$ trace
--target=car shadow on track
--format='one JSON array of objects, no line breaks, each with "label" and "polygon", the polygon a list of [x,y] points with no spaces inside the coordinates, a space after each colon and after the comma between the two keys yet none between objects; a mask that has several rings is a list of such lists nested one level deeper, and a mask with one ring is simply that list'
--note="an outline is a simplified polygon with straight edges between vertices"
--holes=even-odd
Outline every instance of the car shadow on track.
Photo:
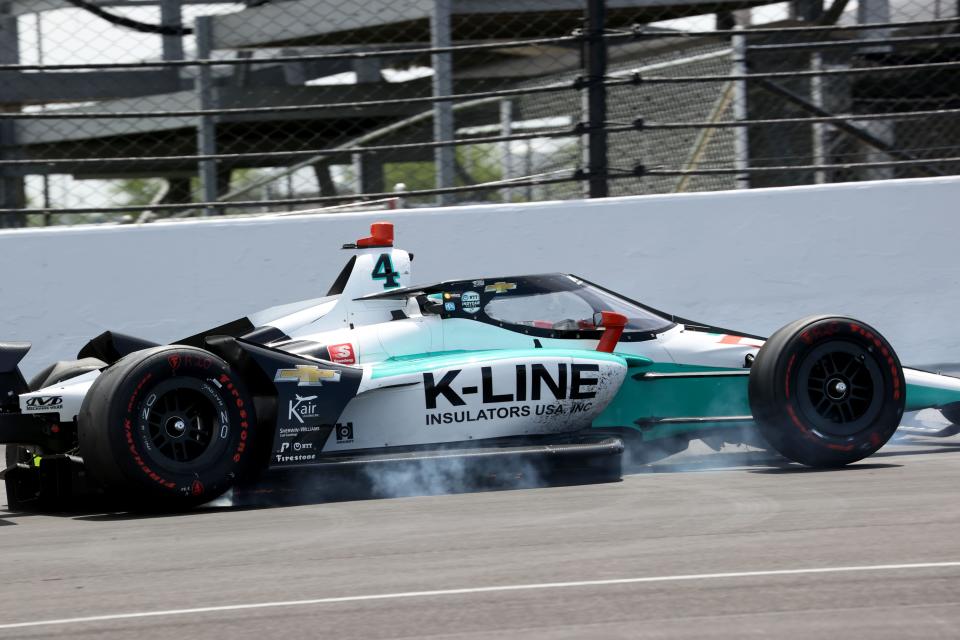
[{"label": "car shadow on track", "polygon": [[291,470],[271,473],[253,485],[238,488],[225,496],[189,512],[121,512],[109,509],[88,509],[83,513],[58,514],[79,520],[95,522],[188,515],[199,516],[225,512],[367,500],[496,491],[505,491],[620,481],[621,477],[619,465],[614,469],[609,468],[558,472],[528,463],[515,465],[499,464],[493,468],[489,465],[474,465],[455,460],[407,462],[366,468],[344,469],[335,471]]},{"label": "car shadow on track", "polygon": [[872,463],[862,462],[838,468],[811,468],[766,452],[751,452],[747,453],[719,453],[637,467],[628,467],[623,473],[637,475],[647,474],[707,472],[729,469],[738,469],[759,474],[821,473],[826,472],[851,472],[859,470],[898,467],[903,465],[888,463]]},{"label": "car shadow on track", "polygon": [[749,470],[750,473],[761,474],[792,474],[815,473],[850,473],[859,471],[892,468],[898,468],[904,466],[899,464],[879,463],[854,463],[854,464],[838,467],[813,468],[795,464],[791,464],[780,467],[775,467],[760,469],[753,469]]}]

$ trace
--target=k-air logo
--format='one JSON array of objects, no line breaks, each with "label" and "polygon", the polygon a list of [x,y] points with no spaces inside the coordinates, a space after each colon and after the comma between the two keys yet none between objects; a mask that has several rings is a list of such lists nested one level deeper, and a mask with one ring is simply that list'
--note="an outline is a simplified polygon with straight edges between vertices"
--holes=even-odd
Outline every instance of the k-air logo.
[{"label": "k-air logo", "polygon": [[291,382],[296,381],[298,387],[303,387],[322,386],[324,382],[331,382],[335,383],[340,381],[340,372],[335,370],[327,369],[323,369],[315,365],[297,365],[293,368],[283,369],[278,369],[275,375],[275,382]]},{"label": "k-air logo", "polygon": [[599,381],[598,377],[587,377],[587,374],[599,372],[599,364],[575,364],[558,363],[554,374],[551,367],[541,364],[520,364],[515,366],[514,375],[497,375],[508,379],[495,381],[492,367],[481,367],[481,386],[453,386],[462,369],[450,369],[438,381],[432,372],[423,373],[424,383],[425,403],[428,410],[436,409],[441,395],[451,406],[465,406],[464,396],[479,394],[483,404],[551,400],[579,400],[595,398]]},{"label": "k-air logo", "polygon": [[294,398],[290,400],[288,406],[288,420],[295,420],[300,424],[304,424],[305,420],[319,417],[319,408],[315,401],[319,397],[315,395],[303,397],[296,394]]},{"label": "k-air logo", "polygon": [[26,400],[26,411],[48,411],[62,408],[63,400],[61,396],[48,396],[46,397],[31,397]]}]

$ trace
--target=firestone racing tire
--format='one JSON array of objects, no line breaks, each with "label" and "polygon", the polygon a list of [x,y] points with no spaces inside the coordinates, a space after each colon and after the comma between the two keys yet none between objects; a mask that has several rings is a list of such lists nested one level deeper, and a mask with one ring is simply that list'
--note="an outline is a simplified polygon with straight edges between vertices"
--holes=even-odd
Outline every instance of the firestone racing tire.
[{"label": "firestone racing tire", "polygon": [[125,357],[97,378],[84,400],[78,420],[80,451],[88,472],[103,483],[106,489],[138,510],[187,508],[207,502],[221,495],[250,470],[256,421],[253,402],[239,376],[220,358],[202,349],[173,345],[143,350]]},{"label": "firestone racing tire", "polygon": [[814,316],[795,321],[778,330],[761,348],[751,368],[749,383],[749,399],[753,416],[760,431],[769,444],[788,459],[813,467],[838,467],[866,458],[881,448],[898,428],[904,411],[906,386],[901,365],[892,347],[877,331],[862,322],[846,317]]}]

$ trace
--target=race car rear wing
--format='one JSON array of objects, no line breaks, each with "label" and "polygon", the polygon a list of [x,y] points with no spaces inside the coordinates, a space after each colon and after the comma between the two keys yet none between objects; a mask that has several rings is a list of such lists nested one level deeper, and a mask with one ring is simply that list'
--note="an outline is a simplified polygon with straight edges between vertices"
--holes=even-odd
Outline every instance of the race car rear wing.
[{"label": "race car rear wing", "polygon": [[19,412],[19,395],[28,391],[28,386],[18,366],[20,362],[31,348],[31,344],[24,342],[0,342],[0,413]]},{"label": "race car rear wing", "polygon": [[31,347],[31,343],[19,342],[0,342],[0,444],[38,444],[47,445],[48,434],[38,427],[36,415],[21,414],[19,401],[20,395],[30,390],[18,366]]}]

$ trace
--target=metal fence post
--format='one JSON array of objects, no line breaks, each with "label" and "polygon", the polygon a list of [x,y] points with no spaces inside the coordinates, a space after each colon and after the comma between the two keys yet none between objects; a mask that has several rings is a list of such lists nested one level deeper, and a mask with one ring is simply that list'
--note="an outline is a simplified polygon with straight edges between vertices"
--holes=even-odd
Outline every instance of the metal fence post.
[{"label": "metal fence post", "polygon": [[[434,0],[431,21],[431,48],[451,47],[451,0]],[[451,53],[431,54],[431,63],[433,70],[432,88],[434,96],[452,95],[453,91],[453,69]],[[448,188],[454,186],[455,174],[455,148],[451,146],[444,146],[434,149],[436,188]],[[454,139],[454,129],[453,106],[450,101],[434,102],[433,110],[434,134],[434,141],[449,140]],[[454,200],[452,194],[442,194],[437,197],[437,204],[442,205],[451,204]]]},{"label": "metal fence post", "polygon": [[[891,22],[890,0],[859,0],[857,10],[857,19],[859,24],[884,23]],[[896,132],[894,120],[874,120],[856,124],[857,126],[889,147],[896,147]],[[890,179],[896,177],[896,169],[888,167],[875,167],[863,170],[863,179],[870,180]],[[868,146],[864,151],[866,162],[873,163],[889,162],[893,157],[872,146]],[[888,45],[869,45],[858,48],[857,53],[864,57],[872,55],[877,56],[891,53],[892,47]],[[857,32],[859,38],[881,40],[890,36],[891,29],[868,29]]]},{"label": "metal fence post", "polygon": [[[509,99],[500,100],[500,130],[499,135],[504,136],[510,136],[513,132],[513,101]],[[501,167],[503,180],[509,180],[513,178],[515,174],[511,142],[506,141],[501,143]],[[513,190],[508,188],[503,190],[502,196],[503,202],[511,202],[513,198]]]},{"label": "metal fence post", "polygon": [[[198,70],[196,85],[200,109],[205,110],[215,108],[216,101],[212,67],[208,65],[201,65]],[[210,202],[216,201],[218,196],[217,179],[217,160],[199,160],[198,171],[203,201]],[[216,124],[213,116],[200,116],[197,125],[198,155],[210,155],[216,153]],[[196,18],[195,30],[197,53],[197,59],[209,59],[212,52],[212,20],[208,15]],[[219,212],[211,206],[204,209],[204,215],[215,215]]]},{"label": "metal fence post", "polygon": [[[819,166],[828,164],[826,135],[829,127],[822,123],[813,123],[812,128],[812,136],[813,164]],[[811,101],[816,107],[823,109],[827,106],[825,100],[824,77],[820,75],[810,77],[810,85]],[[821,52],[813,52],[810,57],[810,67],[812,71],[822,72],[824,68]],[[814,172],[814,184],[823,184],[827,182],[827,174],[823,169],[819,169]]]},{"label": "metal fence post", "polygon": [[591,198],[599,198],[608,196],[608,144],[606,128],[607,111],[606,88],[604,84],[607,70],[607,58],[606,41],[604,37],[606,10],[606,0],[587,0],[586,16],[584,69],[587,91],[584,97],[584,110],[587,116],[587,146],[585,152],[588,171],[587,196]]},{"label": "metal fence post", "polygon": [[[9,7],[0,2],[0,64],[16,64],[20,63],[18,20],[16,16],[7,14]],[[0,168],[0,208],[11,209],[25,208],[26,204],[24,185],[24,178]],[[0,146],[15,150],[15,122],[11,120],[0,121]],[[22,214],[15,213],[0,216],[0,228],[26,226],[26,217]],[[3,85],[0,83],[0,112],[15,112],[21,110],[21,105],[7,101],[3,91]]]},{"label": "metal fence post", "polygon": [[[182,27],[182,19],[181,4],[182,0],[160,0],[161,24],[168,27]],[[180,60],[184,58],[183,41],[182,35],[163,34],[162,40],[163,60]]]},{"label": "metal fence post", "polygon": [[[736,189],[750,189],[749,160],[749,145],[748,128],[744,126],[734,127],[734,145],[735,167],[740,173],[736,173]],[[748,69],[746,59],[746,37],[738,33],[731,37],[733,63],[731,73],[735,76],[746,76]],[[748,119],[747,98],[748,89],[746,80],[733,80],[734,87],[733,110],[734,119],[740,123]],[[743,26],[737,25],[734,30],[741,30]]]}]

